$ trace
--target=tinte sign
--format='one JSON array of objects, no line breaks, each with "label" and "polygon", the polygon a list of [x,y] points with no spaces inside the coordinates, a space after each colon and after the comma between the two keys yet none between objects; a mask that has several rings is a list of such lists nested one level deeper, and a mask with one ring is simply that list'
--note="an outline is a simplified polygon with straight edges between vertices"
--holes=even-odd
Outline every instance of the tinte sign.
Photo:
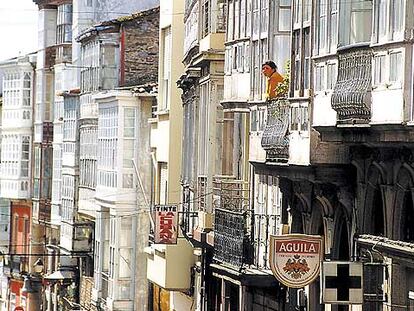
[{"label": "tinte sign", "polygon": [[178,226],[178,210],[176,205],[155,205],[153,208],[153,219],[155,219],[154,242],[156,244],[177,244]]},{"label": "tinte sign", "polygon": [[323,252],[323,240],[321,236],[314,236],[298,234],[292,234],[290,235],[270,236],[270,265],[273,273],[278,280],[283,284],[289,287],[296,288],[304,287],[314,281],[319,276],[320,266]]}]

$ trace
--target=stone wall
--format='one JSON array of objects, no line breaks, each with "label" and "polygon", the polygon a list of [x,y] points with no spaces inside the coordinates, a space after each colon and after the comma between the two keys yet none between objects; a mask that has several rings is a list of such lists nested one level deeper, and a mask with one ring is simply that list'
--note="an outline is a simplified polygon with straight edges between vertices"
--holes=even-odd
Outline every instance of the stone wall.
[{"label": "stone wall", "polygon": [[157,8],[133,15],[133,19],[122,22],[122,28],[124,40],[124,46],[125,50],[123,79],[121,78],[120,86],[125,86],[140,85],[151,82],[156,83],[158,78],[158,60],[159,38],[159,9]]}]

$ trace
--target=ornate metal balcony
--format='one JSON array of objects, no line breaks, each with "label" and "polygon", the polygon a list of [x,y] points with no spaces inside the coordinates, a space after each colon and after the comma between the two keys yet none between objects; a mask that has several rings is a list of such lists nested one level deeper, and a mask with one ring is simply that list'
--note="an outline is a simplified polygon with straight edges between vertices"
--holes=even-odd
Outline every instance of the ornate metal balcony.
[{"label": "ornate metal balcony", "polygon": [[273,162],[287,162],[289,158],[289,122],[290,106],[288,100],[273,100],[268,104],[267,123],[263,133],[261,144],[266,151],[266,161]]},{"label": "ornate metal balcony", "polygon": [[229,210],[239,212],[247,211],[249,206],[249,186],[248,182],[241,180],[237,180],[231,176],[216,176],[213,180],[213,204],[214,208],[218,209]]},{"label": "ornate metal balcony", "polygon": [[269,239],[271,234],[275,235],[279,233],[280,221],[280,215],[257,214],[250,211],[241,212],[237,212],[220,209],[215,209],[214,239],[214,260],[240,268],[250,266],[248,267],[259,269],[270,269],[269,260]]},{"label": "ornate metal balcony", "polygon": [[214,235],[214,260],[222,263],[226,263],[240,268],[245,264],[250,264],[253,260],[248,256],[252,254],[252,245],[247,232],[247,212],[238,212],[220,209],[216,209],[215,212]]},{"label": "ornate metal balcony", "polygon": [[368,123],[371,117],[371,75],[372,51],[368,48],[359,48],[356,50],[347,51],[339,53],[338,74],[337,83],[335,85],[331,101],[332,108],[337,111],[337,122],[344,124]]},{"label": "ornate metal balcony", "polygon": [[240,268],[244,265],[251,263],[252,245],[249,234],[249,191],[248,183],[242,180],[237,180],[233,177],[229,176],[216,176],[213,181],[213,205],[215,209],[214,216],[214,260],[222,263],[226,263]]}]

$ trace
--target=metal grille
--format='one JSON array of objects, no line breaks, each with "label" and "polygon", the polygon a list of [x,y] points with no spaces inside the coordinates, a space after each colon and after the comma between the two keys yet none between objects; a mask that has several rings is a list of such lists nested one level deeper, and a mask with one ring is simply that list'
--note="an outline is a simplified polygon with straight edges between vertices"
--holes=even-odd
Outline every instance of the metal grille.
[{"label": "metal grille", "polygon": [[343,123],[368,123],[371,117],[370,104],[371,74],[372,51],[366,47],[362,49],[356,50],[339,54],[339,61],[337,82],[335,86],[331,101],[332,108],[337,111],[338,122]]},{"label": "metal grille", "polygon": [[286,162],[289,157],[289,122],[290,106],[288,100],[278,100],[276,101],[271,101],[268,105],[267,123],[263,133],[261,144],[266,151],[266,157],[267,161],[282,162]]},{"label": "metal grille", "polygon": [[246,233],[246,213],[240,213],[219,209],[215,210],[214,251],[214,260],[224,263],[227,263],[240,268],[246,261],[246,246],[250,245]]},{"label": "metal grille", "polygon": [[248,183],[242,180],[237,180],[231,177],[220,176],[222,177],[215,177],[213,181],[213,203],[215,208],[219,208],[227,210],[242,212],[247,210],[249,206],[249,190]]}]

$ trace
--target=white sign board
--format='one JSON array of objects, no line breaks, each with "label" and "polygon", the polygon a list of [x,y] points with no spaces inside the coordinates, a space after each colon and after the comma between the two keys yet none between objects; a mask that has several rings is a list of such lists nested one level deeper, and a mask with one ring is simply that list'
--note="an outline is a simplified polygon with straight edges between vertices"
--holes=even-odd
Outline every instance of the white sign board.
[{"label": "white sign board", "polygon": [[323,303],[334,304],[363,304],[363,267],[362,263],[358,262],[334,261],[330,262],[323,262],[322,269],[322,280],[321,284],[322,288],[322,297]]}]

